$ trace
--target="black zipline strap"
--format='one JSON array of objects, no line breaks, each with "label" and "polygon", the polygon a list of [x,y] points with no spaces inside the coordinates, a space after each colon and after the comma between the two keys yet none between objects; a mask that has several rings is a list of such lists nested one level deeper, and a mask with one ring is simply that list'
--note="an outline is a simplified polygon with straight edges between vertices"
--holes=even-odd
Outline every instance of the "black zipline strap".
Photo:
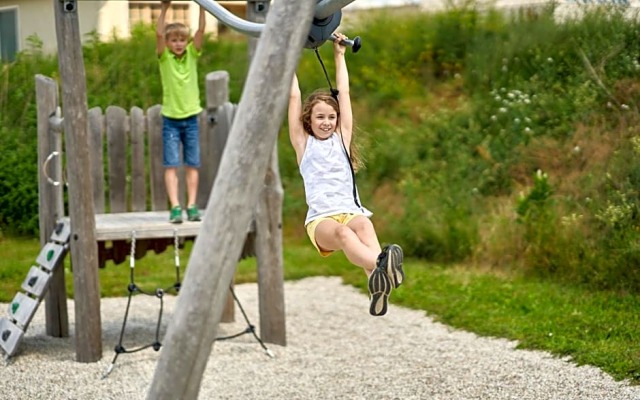
[{"label": "black zipline strap", "polygon": [[338,95],[339,91],[333,87],[325,66],[321,57],[318,50],[317,46],[314,50],[317,57],[323,70],[325,77],[328,83],[331,95],[337,102],[338,100]]},{"label": "black zipline strap", "polygon": [[[340,136],[342,145],[349,164],[351,175],[352,176],[353,190],[352,188],[354,201],[357,207],[362,208],[358,200],[357,193],[355,177],[355,171],[352,162],[351,158],[344,142],[342,134],[340,129]],[[333,88],[331,81],[329,77],[325,66],[320,55],[317,46],[314,50],[317,57],[323,70],[325,77],[327,80],[332,97],[339,103],[338,96],[340,90]]]},{"label": "black zipline strap", "polygon": [[355,172],[348,152],[341,133],[340,132],[341,141],[345,154],[348,160],[349,165],[352,178],[353,186],[352,190],[354,201],[357,206],[361,208],[361,205],[359,204],[355,180]]}]

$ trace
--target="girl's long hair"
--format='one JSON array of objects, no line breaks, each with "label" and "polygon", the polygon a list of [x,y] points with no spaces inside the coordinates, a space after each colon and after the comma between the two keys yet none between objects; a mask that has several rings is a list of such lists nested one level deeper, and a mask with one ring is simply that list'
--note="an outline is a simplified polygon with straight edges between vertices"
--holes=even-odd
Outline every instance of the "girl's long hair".
[{"label": "girl's long hair", "polygon": [[[340,123],[340,113],[338,101],[326,90],[317,90],[310,94],[304,102],[301,115],[301,121],[305,132],[311,136],[314,136],[311,126],[311,118],[313,107],[320,102],[326,103],[336,111],[338,118],[337,126],[339,131]],[[354,171],[356,171],[365,166],[360,155],[359,147],[355,142],[355,125],[354,123],[349,150],[349,155]]]}]

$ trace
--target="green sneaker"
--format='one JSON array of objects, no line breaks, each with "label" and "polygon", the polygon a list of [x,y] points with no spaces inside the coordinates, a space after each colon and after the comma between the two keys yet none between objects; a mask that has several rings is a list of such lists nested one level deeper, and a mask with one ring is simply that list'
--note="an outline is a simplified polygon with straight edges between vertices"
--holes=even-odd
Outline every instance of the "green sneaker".
[{"label": "green sneaker", "polygon": [[193,204],[187,208],[187,212],[188,220],[191,221],[200,221],[201,219],[199,211],[197,205]]},{"label": "green sneaker", "polygon": [[182,209],[179,205],[174,207],[170,210],[170,217],[169,221],[172,223],[178,224],[183,222],[182,217]]}]

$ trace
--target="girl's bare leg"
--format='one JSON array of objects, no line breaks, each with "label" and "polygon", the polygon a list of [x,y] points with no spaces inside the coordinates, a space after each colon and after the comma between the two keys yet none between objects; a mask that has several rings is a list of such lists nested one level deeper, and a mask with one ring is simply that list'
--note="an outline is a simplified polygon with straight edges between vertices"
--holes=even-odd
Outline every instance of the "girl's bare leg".
[{"label": "girl's bare leg", "polygon": [[376,266],[376,262],[379,251],[375,251],[370,248],[368,244],[363,243],[356,233],[348,226],[340,224],[332,220],[327,220],[322,222],[316,227],[315,234],[315,238],[318,245],[321,249],[330,250],[342,250],[349,261],[353,264],[363,268],[368,276],[373,270]]},{"label": "girl's bare leg", "polygon": [[376,255],[381,253],[381,247],[373,224],[370,219],[364,216],[357,216],[346,225],[357,235],[361,242],[369,248],[372,252],[376,253]]}]

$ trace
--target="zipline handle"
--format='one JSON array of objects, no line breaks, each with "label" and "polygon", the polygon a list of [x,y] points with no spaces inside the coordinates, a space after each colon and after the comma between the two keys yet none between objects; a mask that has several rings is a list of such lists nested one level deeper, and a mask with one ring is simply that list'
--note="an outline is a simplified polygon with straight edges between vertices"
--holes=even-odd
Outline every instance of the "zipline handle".
[{"label": "zipline handle", "polygon": [[[345,39],[339,42],[342,45],[347,47],[351,47],[353,53],[357,53],[361,47],[361,40],[360,36],[356,36],[353,40],[349,39]],[[336,37],[336,36],[332,34],[329,38],[331,41],[335,41]]]}]

